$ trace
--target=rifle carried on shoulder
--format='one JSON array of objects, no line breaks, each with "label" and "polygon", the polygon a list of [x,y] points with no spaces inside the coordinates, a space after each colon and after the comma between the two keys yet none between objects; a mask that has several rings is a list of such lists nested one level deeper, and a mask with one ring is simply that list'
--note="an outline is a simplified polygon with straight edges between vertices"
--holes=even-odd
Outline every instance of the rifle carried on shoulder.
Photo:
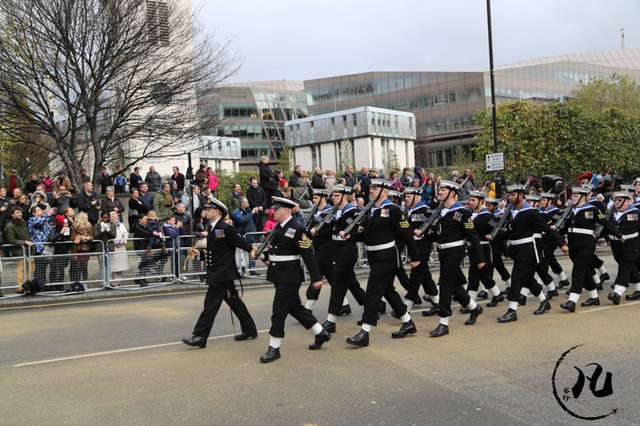
[{"label": "rifle carried on shoulder", "polygon": [[256,249],[255,256],[256,259],[260,257],[260,256],[266,248],[268,244],[270,244],[273,239],[275,235],[275,228],[272,228],[265,238],[258,248]]},{"label": "rifle carried on shoulder", "polygon": [[336,204],[329,212],[317,226],[315,227],[316,233],[320,231],[324,226],[332,221],[336,211],[337,211],[338,207]]},{"label": "rifle carried on shoulder", "polygon": [[568,217],[572,210],[572,205],[570,201],[560,217],[555,223],[554,226],[559,230],[563,227]]},{"label": "rifle carried on shoulder", "polygon": [[[504,226],[511,211],[513,210],[514,206],[511,202],[506,207],[502,216],[499,221],[496,225],[492,230],[490,234],[492,239],[495,239],[500,231]],[[532,181],[528,180],[526,186],[525,184],[524,193],[526,194],[530,186],[531,182]]]},{"label": "rifle carried on shoulder", "polygon": [[[612,205],[605,215],[605,221],[610,221],[616,209],[615,210],[615,205]],[[594,232],[595,237],[597,240],[604,229],[604,225],[599,224],[595,227]]]},{"label": "rifle carried on shoulder", "polygon": [[303,223],[303,227],[308,231],[310,229],[309,227],[315,215],[318,210],[318,208],[317,206],[313,206],[312,210],[310,212],[307,217],[306,216]]},{"label": "rifle carried on shoulder", "polygon": [[444,207],[444,203],[440,203],[432,212],[431,216],[428,219],[419,229],[420,234],[424,234],[425,232],[433,223],[440,215],[440,214]]},{"label": "rifle carried on shoulder", "polygon": [[371,200],[358,214],[350,224],[345,228],[344,233],[347,234],[351,233],[354,227],[361,225],[364,220],[374,206],[375,204],[375,200]]}]

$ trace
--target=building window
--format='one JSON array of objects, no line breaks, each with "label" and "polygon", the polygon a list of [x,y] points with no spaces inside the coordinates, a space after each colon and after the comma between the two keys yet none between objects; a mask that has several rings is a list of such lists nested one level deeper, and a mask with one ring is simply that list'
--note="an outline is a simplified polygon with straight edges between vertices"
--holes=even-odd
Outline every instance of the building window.
[{"label": "building window", "polygon": [[147,28],[150,45],[154,45],[160,44],[167,45],[169,42],[168,7],[166,1],[161,1],[147,0],[146,3],[147,11],[146,9]]},{"label": "building window", "polygon": [[357,127],[357,116],[358,115],[354,114],[352,116],[353,127]]}]

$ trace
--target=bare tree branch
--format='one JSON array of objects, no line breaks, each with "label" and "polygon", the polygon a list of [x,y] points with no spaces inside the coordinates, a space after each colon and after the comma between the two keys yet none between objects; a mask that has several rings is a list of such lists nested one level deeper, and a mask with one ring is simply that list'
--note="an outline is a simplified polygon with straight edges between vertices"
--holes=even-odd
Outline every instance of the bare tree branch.
[{"label": "bare tree branch", "polygon": [[214,125],[213,119],[199,116],[195,94],[198,87],[214,87],[237,71],[239,63],[231,52],[229,42],[217,42],[213,36],[205,33],[190,11],[182,9],[175,2],[128,0],[0,0],[0,117],[3,121],[1,131],[15,140],[41,148],[62,162],[75,186],[79,186],[81,169],[92,165],[94,182],[103,166],[119,159],[122,152],[126,153],[126,160],[114,174],[148,157],[176,155],[199,148],[200,129]]}]

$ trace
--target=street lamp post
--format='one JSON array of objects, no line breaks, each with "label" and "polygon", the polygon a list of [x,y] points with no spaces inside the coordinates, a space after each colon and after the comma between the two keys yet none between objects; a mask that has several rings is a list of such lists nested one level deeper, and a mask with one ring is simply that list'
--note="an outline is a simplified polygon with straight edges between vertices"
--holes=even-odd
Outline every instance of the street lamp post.
[{"label": "street lamp post", "polygon": [[[495,88],[494,73],[493,51],[492,38],[491,11],[490,8],[490,0],[486,0],[487,8],[488,36],[489,49],[490,71],[491,100],[492,110],[492,124],[494,148],[494,153],[498,153],[497,125],[496,110]],[[502,195],[500,186],[501,182],[498,171],[497,173],[496,171],[495,182],[496,197],[500,198]]]}]

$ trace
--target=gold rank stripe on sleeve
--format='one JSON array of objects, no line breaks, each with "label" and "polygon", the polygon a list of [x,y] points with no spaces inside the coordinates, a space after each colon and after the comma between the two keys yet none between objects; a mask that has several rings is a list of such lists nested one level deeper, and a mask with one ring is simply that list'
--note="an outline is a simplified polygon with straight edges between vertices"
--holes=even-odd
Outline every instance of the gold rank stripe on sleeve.
[{"label": "gold rank stripe on sleeve", "polygon": [[311,240],[307,239],[306,238],[306,242],[305,240],[300,240],[299,242],[299,246],[302,248],[311,248]]},{"label": "gold rank stripe on sleeve", "polygon": [[472,220],[471,222],[471,219],[468,219],[465,223],[464,225],[466,229],[474,229],[474,225]]},{"label": "gold rank stripe on sleeve", "polygon": [[399,222],[401,228],[409,228],[409,223],[406,219]]}]

